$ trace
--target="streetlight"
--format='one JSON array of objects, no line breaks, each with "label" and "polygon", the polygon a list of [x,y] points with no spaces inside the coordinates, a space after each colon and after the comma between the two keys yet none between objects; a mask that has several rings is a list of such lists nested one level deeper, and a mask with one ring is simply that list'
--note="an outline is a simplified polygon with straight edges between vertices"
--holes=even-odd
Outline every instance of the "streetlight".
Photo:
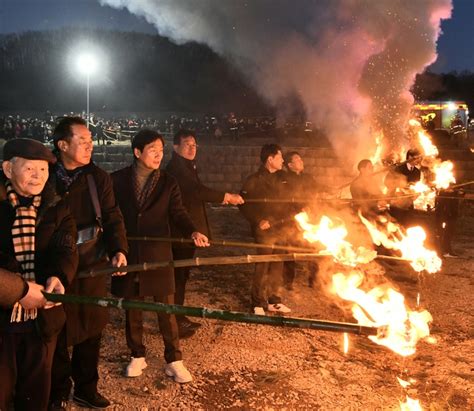
[{"label": "streetlight", "polygon": [[95,57],[91,54],[83,54],[78,57],[77,62],[78,68],[81,73],[86,75],[87,93],[87,126],[89,129],[90,111],[90,107],[89,103],[90,95],[90,75],[96,71],[97,67],[97,61]]}]

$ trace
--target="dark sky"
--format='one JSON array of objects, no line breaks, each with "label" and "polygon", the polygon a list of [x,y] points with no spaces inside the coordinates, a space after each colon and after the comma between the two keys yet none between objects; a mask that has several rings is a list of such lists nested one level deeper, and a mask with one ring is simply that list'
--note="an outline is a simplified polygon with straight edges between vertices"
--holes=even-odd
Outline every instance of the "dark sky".
[{"label": "dark sky", "polygon": [[[155,29],[143,19],[132,15],[128,12],[100,6],[97,0],[0,0],[0,33],[10,33],[31,30],[45,30],[68,26],[100,27],[105,28],[156,33]],[[443,22],[443,33],[438,42],[438,61],[433,65],[432,69],[439,72],[446,72],[454,70],[460,71],[467,70],[474,71],[474,54],[472,50],[472,44],[474,37],[474,0],[453,0],[454,6],[452,19]]]}]

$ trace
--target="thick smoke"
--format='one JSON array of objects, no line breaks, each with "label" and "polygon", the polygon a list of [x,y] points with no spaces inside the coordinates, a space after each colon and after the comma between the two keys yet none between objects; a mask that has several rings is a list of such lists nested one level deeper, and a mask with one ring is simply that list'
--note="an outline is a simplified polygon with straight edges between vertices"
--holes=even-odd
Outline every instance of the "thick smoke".
[{"label": "thick smoke", "polygon": [[352,162],[362,155],[367,156],[374,145],[374,132],[382,130],[393,148],[403,139],[407,118],[413,98],[410,91],[416,75],[436,59],[436,42],[439,35],[441,19],[450,18],[451,0],[287,0],[100,0],[101,4],[119,8],[125,8],[156,26],[159,33],[169,37],[178,43],[193,41],[205,43],[222,55],[232,60],[252,82],[264,97],[276,106],[289,97],[297,96],[303,103],[309,119],[326,132],[331,142],[339,152]]}]

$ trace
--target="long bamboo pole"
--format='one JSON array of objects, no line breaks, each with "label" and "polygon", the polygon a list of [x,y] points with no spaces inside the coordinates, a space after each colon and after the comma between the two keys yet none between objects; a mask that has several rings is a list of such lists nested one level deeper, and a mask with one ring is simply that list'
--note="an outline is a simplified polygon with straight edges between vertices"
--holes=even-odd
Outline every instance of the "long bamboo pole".
[{"label": "long bamboo pole", "polygon": [[[255,255],[215,257],[199,257],[191,259],[175,260],[151,262],[146,262],[139,264],[133,264],[117,268],[113,267],[97,269],[92,269],[78,273],[77,278],[87,278],[110,274],[117,272],[122,272],[126,273],[130,272],[147,271],[154,270],[158,268],[169,267],[191,267],[213,265],[223,265],[246,264],[269,262],[300,261],[312,261],[321,258],[333,257],[325,251],[320,253],[303,253],[281,254]],[[394,256],[376,255],[376,259],[392,260],[410,262],[410,260]]]},{"label": "long bamboo pole", "polygon": [[[209,242],[211,246],[222,246],[231,247],[250,248],[263,249],[276,250],[289,251],[303,253],[314,253],[315,249],[314,248],[306,247],[289,246],[274,244],[267,244],[246,242],[242,242],[231,240],[210,240]],[[140,241],[163,242],[194,244],[194,240],[188,238],[162,237],[158,237],[144,236],[140,237],[134,236],[128,236],[128,241]]]},{"label": "long bamboo pole", "polygon": [[102,275],[112,274],[116,272],[127,272],[147,271],[154,270],[158,268],[169,267],[187,267],[213,265],[251,264],[252,263],[271,262],[294,261],[309,261],[330,256],[329,254],[317,253],[296,253],[292,254],[279,254],[257,255],[206,257],[197,257],[192,259],[174,260],[150,262],[129,265],[118,268],[112,267],[99,269],[97,270],[93,269],[78,273],[77,278],[83,278],[94,277]]},{"label": "long bamboo pole", "polygon": [[296,328],[302,328],[338,332],[343,332],[364,335],[376,335],[380,329],[374,327],[362,326],[357,324],[351,323],[338,322],[279,316],[268,316],[202,307],[192,307],[121,299],[117,298],[84,296],[43,293],[48,301],[56,302],[78,304],[90,304],[108,308],[129,309],[134,309],[195,317],[214,319],[236,322],[269,325]]}]

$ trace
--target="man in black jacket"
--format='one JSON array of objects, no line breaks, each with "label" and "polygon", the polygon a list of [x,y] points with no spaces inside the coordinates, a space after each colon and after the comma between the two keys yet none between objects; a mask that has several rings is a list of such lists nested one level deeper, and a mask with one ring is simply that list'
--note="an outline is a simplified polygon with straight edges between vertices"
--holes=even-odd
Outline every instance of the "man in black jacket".
[{"label": "man in black jacket", "polygon": [[400,165],[395,168],[395,172],[399,174],[404,176],[407,184],[412,184],[417,182],[421,180],[421,168],[422,156],[417,149],[409,149],[406,154],[406,161]]},{"label": "man in black jacket", "polygon": [[[134,161],[132,165],[112,173],[116,197],[123,214],[127,232],[130,237],[170,237],[170,222],[177,226],[186,237],[193,239],[196,246],[208,246],[208,238],[197,231],[181,201],[181,194],[175,178],[159,169],[163,155],[164,142],[162,136],[155,131],[145,129],[138,132],[132,142]],[[163,267],[153,270],[132,273],[112,278],[112,293],[117,296],[137,300],[151,295],[159,303],[174,304],[175,283],[173,267]],[[159,326],[164,342],[166,366],[165,373],[179,383],[186,383],[192,381],[192,376],[183,363],[179,342],[178,329],[175,316],[159,312],[158,317]],[[145,359],[146,349],[143,343],[143,323],[141,310],[126,310],[126,334],[127,344],[131,351],[131,360],[126,370],[126,377],[138,377],[147,366]],[[128,259],[130,265],[159,260],[172,260],[171,244],[167,242],[131,241]]]},{"label": "man in black jacket", "polygon": [[[282,171],[283,161],[281,147],[275,144],[267,144],[262,147],[260,156],[261,166],[257,172],[248,177],[243,186],[241,193],[244,199],[279,199],[288,197],[286,193],[288,189],[286,173]],[[241,206],[240,211],[249,222],[256,242],[269,245],[280,244],[286,244],[287,240],[288,210],[287,204],[276,202],[250,202]],[[251,297],[254,314],[264,315],[266,310],[271,312],[288,313],[292,311],[281,302],[280,291],[282,280],[283,262],[273,262],[271,263],[255,263],[255,273],[253,279]],[[270,248],[260,248],[256,250],[260,254],[270,254],[274,251]]]},{"label": "man in black jacket", "polygon": [[[112,180],[108,174],[91,162],[93,143],[91,135],[83,119],[75,117],[65,117],[56,125],[53,138],[59,160],[53,169],[51,179],[69,206],[76,222],[79,234],[89,232],[97,232],[94,228],[100,226],[102,233],[100,238],[96,235],[79,245],[79,271],[110,265],[117,267],[126,265],[127,242],[123,218],[114,196]],[[102,332],[108,320],[107,309],[90,305],[66,304],[67,324],[59,336],[53,363],[53,373],[51,395],[51,409],[64,409],[72,387],[71,376],[74,383],[74,401],[83,406],[94,408],[105,408],[111,403],[97,391],[98,375],[98,365]],[[66,293],[101,297],[107,295],[105,275],[91,278],[76,278],[67,289]],[[100,216],[98,216],[94,206],[94,198],[97,199]],[[86,255],[85,250],[88,243],[92,243],[91,251]],[[73,346],[71,359],[68,352],[68,346]]]},{"label": "man in black jacket", "polygon": [[[398,193],[406,194],[410,193],[409,186],[415,184],[422,179],[421,163],[423,158],[418,149],[409,149],[406,154],[406,161],[399,165],[389,172],[385,178],[385,184],[388,188],[387,197],[397,197]],[[414,211],[414,197],[407,197],[402,195],[399,199],[392,199],[389,213],[403,225],[406,226],[417,223],[418,217]]]},{"label": "man in black jacket", "polygon": [[[317,195],[317,183],[312,175],[304,172],[304,162],[299,152],[295,151],[290,151],[284,155],[284,162],[287,169],[286,179],[288,183],[289,189],[288,197],[299,199],[305,199],[306,201],[292,203],[292,207],[289,207],[290,212],[288,216],[289,233],[288,237],[289,241],[289,245],[303,247],[307,244],[302,244],[299,240],[300,236],[295,222],[291,224],[292,216],[300,212],[305,207],[315,202]],[[285,288],[291,291],[293,288],[293,284],[296,274],[296,262],[292,261],[284,262],[283,277]],[[315,262],[309,262],[305,265],[309,271],[308,282],[308,287],[314,287],[317,272],[319,271],[319,265]]]},{"label": "man in black jacket", "polygon": [[[237,194],[226,193],[208,188],[201,183],[198,174],[195,159],[197,152],[196,134],[191,130],[179,130],[174,137],[173,144],[174,151],[171,159],[165,168],[168,173],[176,178],[181,191],[183,204],[196,227],[197,231],[211,238],[211,234],[205,207],[207,202],[236,205],[244,203],[242,197]],[[175,284],[176,288],[175,303],[179,305],[184,305],[186,283],[189,277],[190,268],[175,268]],[[175,260],[194,258],[195,246],[182,244],[173,244],[173,256]],[[183,316],[177,316],[178,324],[181,338],[189,337],[200,324],[192,321]],[[172,224],[172,237],[182,237],[184,233],[177,227]]]},{"label": "man in black jacket", "polygon": [[72,279],[77,268],[76,227],[67,205],[56,194],[51,186],[44,186],[48,178],[48,162],[55,162],[55,156],[38,141],[27,139],[14,139],[4,144],[3,171],[0,176],[0,266],[5,274],[21,279],[21,294],[12,300],[3,299],[0,311],[0,410],[9,410],[11,402],[16,410],[47,410],[49,396],[52,360],[57,334],[64,323],[64,308],[50,303],[46,304],[44,298],[31,298],[33,293],[44,287],[46,292],[64,293],[64,288]]}]

